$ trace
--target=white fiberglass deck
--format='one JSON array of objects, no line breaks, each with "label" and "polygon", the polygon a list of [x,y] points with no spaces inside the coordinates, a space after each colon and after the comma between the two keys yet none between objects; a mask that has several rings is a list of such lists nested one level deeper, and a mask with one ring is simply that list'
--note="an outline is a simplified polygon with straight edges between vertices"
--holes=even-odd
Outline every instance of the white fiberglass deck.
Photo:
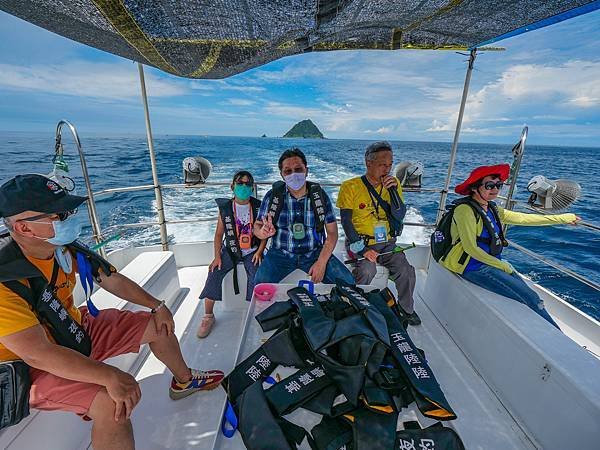
[{"label": "white fiberglass deck", "polygon": [[[592,354],[600,354],[600,324],[538,286],[534,286],[565,333],[560,333],[525,306],[472,285],[432,263],[426,272],[428,249],[425,245],[406,252],[409,261],[417,270],[415,306],[424,324],[408,330],[415,344],[422,349],[458,419],[444,424],[456,429],[467,449],[528,449],[561,450],[572,448],[596,450],[600,437],[600,360]],[[207,339],[197,339],[196,331],[204,311],[204,304],[197,299],[206,280],[213,247],[212,242],[173,245],[168,253],[154,247],[124,249],[110,254],[110,260],[124,273],[134,279],[150,292],[166,300],[174,314],[176,330],[184,356],[191,367],[202,369],[217,368],[229,373],[233,367],[260,346],[269,334],[263,334],[254,318],[255,314],[268,306],[268,302],[246,302],[226,287],[224,301],[215,305],[216,325]],[[145,450],[174,449],[244,449],[239,433],[229,440],[221,434],[220,427],[225,398],[224,389],[198,393],[178,401],[171,401],[167,393],[172,374],[145,347],[138,355],[130,355],[111,362],[135,375],[142,387],[142,398],[132,417],[137,448]],[[16,449],[45,448],[49,450],[90,449],[90,424],[66,413],[35,412],[20,424],[0,432],[0,448]],[[123,301],[101,290],[93,295],[98,307],[132,307]],[[425,427],[434,421],[423,417],[413,405],[400,412],[399,423],[416,419]],[[310,413],[299,410],[286,417],[310,429],[316,417]],[[294,284],[280,284],[276,300],[285,300],[287,290]],[[384,286],[388,277],[381,270],[373,281],[374,285]],[[331,286],[316,285],[317,292],[327,293]],[[246,286],[243,269],[240,273],[240,286]],[[287,376],[287,369],[277,368],[281,376]],[[54,433],[55,429],[68,429],[69,433]]]},{"label": "white fiberglass deck", "polygon": [[[527,449],[535,447],[512,418],[426,306],[417,294],[416,307],[423,320],[423,326],[409,329],[411,336],[417,345],[425,350],[429,362],[448,399],[460,419],[446,424],[457,430],[468,449]],[[238,432],[233,439],[225,439],[220,432],[221,415],[226,395],[221,388],[211,392],[200,393],[176,402],[169,399],[167,390],[171,376],[163,365],[151,355],[137,375],[144,396],[132,415],[137,448],[150,450],[167,449],[244,449]],[[216,313],[217,323],[210,337],[201,340],[196,337],[196,329],[203,313],[203,308],[197,299],[207,273],[206,266],[179,269],[180,284],[191,290],[175,313],[177,335],[180,339],[183,353],[191,366],[202,368],[218,368],[228,373],[234,366],[246,313],[239,311],[225,311],[217,304]],[[262,332],[253,318],[255,306],[252,302],[248,315],[249,319],[247,337],[241,348],[241,360],[250,354],[260,343]],[[400,421],[418,418],[424,426],[434,422],[418,414],[413,407],[402,411]],[[426,273],[422,269],[418,273],[418,292],[422,288]],[[287,287],[282,285],[280,290],[285,291]],[[279,295],[279,299],[285,299],[285,295]],[[264,305],[257,305],[264,310]]]}]

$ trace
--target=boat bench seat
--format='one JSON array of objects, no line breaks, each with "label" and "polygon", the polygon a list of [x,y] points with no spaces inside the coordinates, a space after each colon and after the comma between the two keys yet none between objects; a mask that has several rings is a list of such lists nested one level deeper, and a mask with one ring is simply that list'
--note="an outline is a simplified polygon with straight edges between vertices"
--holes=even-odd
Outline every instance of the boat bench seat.
[{"label": "boat bench seat", "polygon": [[[224,278],[222,284],[222,291],[223,305],[227,310],[244,309],[248,306],[245,301],[246,295],[247,277],[242,263],[238,263],[238,277],[240,293],[236,295],[233,288],[233,271],[230,271]],[[406,254],[409,263],[417,269],[423,269],[427,267],[428,252],[409,250]],[[378,264],[376,274],[370,285],[380,289],[385,289],[388,285],[389,270]],[[309,278],[308,274],[300,270],[295,270],[280,282],[294,284],[301,280]],[[340,239],[333,254],[343,262],[349,258],[343,243]],[[409,242],[399,242],[399,245],[405,247],[411,244]],[[428,245],[419,243],[418,247],[422,248]],[[351,270],[351,266],[346,266]]]},{"label": "boat bench seat", "polygon": [[[88,421],[82,427],[82,420],[72,413],[58,412],[50,412],[31,410],[31,414],[19,424],[1,431],[0,436],[0,449],[16,449],[37,448],[39,444],[39,436],[48,436],[45,447],[50,450],[54,450],[51,437],[60,430],[69,430],[71,444],[68,448],[79,448],[82,442],[89,441],[89,433],[91,426]],[[172,252],[164,251],[154,251],[140,254],[119,272],[137,283],[156,298],[164,300],[169,305],[173,304],[179,296],[181,290],[174,256]],[[137,310],[145,308],[127,302],[111,294],[103,289],[97,289],[92,296],[92,300],[98,309],[113,308],[131,310]],[[147,355],[147,350],[143,350],[138,354],[129,354],[110,359],[108,362],[124,371],[131,372],[137,371]],[[84,298],[83,291],[78,282],[78,288],[74,294],[77,303],[83,303]]]},{"label": "boat bench seat", "polygon": [[[237,273],[238,271],[239,294],[235,295],[233,284],[233,270],[226,274],[222,283],[222,293],[223,305],[227,310],[244,309],[247,307],[246,297],[247,285],[247,276],[243,264],[239,262]],[[389,271],[384,266],[377,265],[377,273],[371,284],[376,287],[382,289],[387,286]],[[301,280],[310,279],[309,275],[301,270],[297,269],[283,279],[280,283],[285,283],[294,284]]]},{"label": "boat bench seat", "polygon": [[[597,376],[600,370],[600,360],[549,324],[525,305],[481,288],[448,271],[432,260],[422,297],[427,305],[506,408],[529,436],[539,447],[544,449],[597,448],[598,426],[600,422],[600,380]],[[460,405],[456,406],[460,418]]]}]

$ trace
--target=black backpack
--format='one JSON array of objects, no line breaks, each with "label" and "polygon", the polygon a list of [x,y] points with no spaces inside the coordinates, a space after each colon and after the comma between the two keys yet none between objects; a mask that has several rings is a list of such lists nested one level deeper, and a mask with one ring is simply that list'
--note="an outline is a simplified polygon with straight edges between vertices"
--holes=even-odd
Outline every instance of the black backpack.
[{"label": "black backpack", "polygon": [[430,237],[430,247],[433,258],[438,262],[446,257],[452,248],[459,240],[452,242],[451,231],[451,226],[453,218],[453,214],[456,207],[462,204],[468,204],[473,210],[477,221],[482,217],[484,225],[488,230],[488,234],[495,239],[477,237],[477,241],[485,243],[490,246],[490,254],[496,256],[501,253],[502,248],[508,245],[505,239],[498,214],[497,207],[494,202],[489,202],[489,206],[500,228],[500,232],[496,233],[488,217],[479,204],[469,197],[465,197],[454,201],[450,204],[446,206],[446,210],[437,225],[435,230]]}]

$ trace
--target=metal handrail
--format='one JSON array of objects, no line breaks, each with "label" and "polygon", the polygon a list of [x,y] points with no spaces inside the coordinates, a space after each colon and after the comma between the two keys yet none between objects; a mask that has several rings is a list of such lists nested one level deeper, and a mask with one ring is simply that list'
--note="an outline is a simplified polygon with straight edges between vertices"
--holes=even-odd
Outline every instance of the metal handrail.
[{"label": "metal handrail", "polygon": [[[511,203],[516,206],[519,206],[530,211],[541,214],[547,214],[548,212],[544,210],[531,205],[527,203],[520,202],[513,199]],[[600,226],[581,220],[577,222],[577,226],[583,226],[592,230],[600,232]],[[498,196],[499,198],[506,199],[506,198],[502,196]]]},{"label": "metal handrail", "polygon": [[[68,120],[60,120],[56,129],[55,157],[63,157],[64,149],[62,142],[62,128],[66,125],[73,136],[78,153],[82,170],[82,173],[86,187],[88,199],[87,201],[88,209],[88,214],[93,233],[93,237],[98,245],[101,241],[101,229],[99,221],[89,175],[85,157],[79,136],[75,127]],[[107,257],[104,249],[100,248],[100,253],[103,257]]]},{"label": "metal handrail", "polygon": [[[141,228],[162,225],[157,221],[143,222],[120,224],[116,224],[105,228],[105,233],[109,230],[116,230],[124,228]],[[166,220],[164,223],[169,225],[174,224],[188,224],[208,222],[216,222],[218,216],[210,216],[210,217],[186,219]],[[404,226],[410,226],[428,228],[435,227],[435,224],[430,223],[410,222],[404,222]]]},{"label": "metal handrail", "polygon": [[528,249],[512,241],[509,241],[510,246],[533,258],[546,264],[574,278],[590,287],[596,291],[600,291],[600,284],[597,283],[553,261],[548,259],[543,256]]},{"label": "metal handrail", "polygon": [[[180,183],[160,184],[160,189],[203,189],[207,187],[229,187],[231,183],[229,182],[208,182],[198,184],[188,184]],[[114,188],[105,189],[96,192],[93,194],[97,197],[118,193],[151,190],[156,187],[153,185],[139,185],[135,186]],[[435,188],[403,188],[403,192],[420,193],[439,193],[443,190]],[[327,187],[340,187],[342,183],[318,183],[322,186]],[[265,182],[255,182],[255,185],[264,186],[270,186],[274,183],[269,181]]]},{"label": "metal handrail", "polygon": [[[522,130],[520,139],[518,143],[514,146],[512,151],[514,156],[514,164],[513,164],[510,176],[511,176],[509,188],[508,192],[505,199],[505,207],[509,210],[513,208],[514,203],[512,202],[512,198],[514,194],[516,187],[517,180],[520,170],[521,163],[523,156],[525,148],[525,144],[527,139],[528,133],[528,128],[526,125]],[[504,229],[505,233],[506,233],[506,228]]]},{"label": "metal handrail", "polygon": [[[511,247],[565,274],[600,292],[600,285],[593,281],[512,241],[510,241]],[[175,224],[187,224],[211,222],[216,221],[216,216],[209,217],[171,220],[165,219],[162,223],[159,221],[150,221],[144,222],[113,225],[104,229],[105,233],[114,230],[133,228],[140,228],[156,226],[163,226]],[[124,192],[131,192],[154,189],[155,185],[141,185],[137,186],[107,189],[95,193],[96,197]],[[230,186],[229,182],[205,182],[207,183],[197,185],[177,184],[166,184],[161,186],[162,189],[181,189]],[[405,226],[411,226],[429,228],[435,227],[436,224],[432,223],[404,222]],[[536,212],[544,212],[525,204],[513,200],[511,201],[515,204]],[[578,223],[600,231],[600,227],[590,224],[580,222]],[[414,192],[423,192],[440,191],[433,189],[420,189],[416,188]],[[323,185],[335,187],[342,185],[339,183],[328,183]],[[273,184],[268,182],[257,182],[256,185],[268,185]]]}]

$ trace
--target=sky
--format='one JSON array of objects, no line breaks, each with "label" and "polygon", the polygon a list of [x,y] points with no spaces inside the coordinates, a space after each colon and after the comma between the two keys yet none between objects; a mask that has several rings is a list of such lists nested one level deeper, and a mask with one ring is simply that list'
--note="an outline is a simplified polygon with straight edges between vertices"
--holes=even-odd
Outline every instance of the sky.
[{"label": "sky", "polygon": [[[452,141],[466,68],[466,57],[453,51],[377,51],[371,50],[312,53],[285,58],[224,80],[190,80],[169,75],[153,68],[145,68],[153,132],[157,134],[256,136],[281,136],[298,121],[311,118],[327,138],[340,139]],[[528,144],[600,146],[600,10],[593,13],[496,43],[506,51],[480,53],[477,57],[460,140],[468,142],[515,143],[524,124],[529,126]],[[0,131],[52,132],[60,118],[71,120],[82,134],[145,134],[137,68],[135,63],[59,36],[0,11]]]}]

